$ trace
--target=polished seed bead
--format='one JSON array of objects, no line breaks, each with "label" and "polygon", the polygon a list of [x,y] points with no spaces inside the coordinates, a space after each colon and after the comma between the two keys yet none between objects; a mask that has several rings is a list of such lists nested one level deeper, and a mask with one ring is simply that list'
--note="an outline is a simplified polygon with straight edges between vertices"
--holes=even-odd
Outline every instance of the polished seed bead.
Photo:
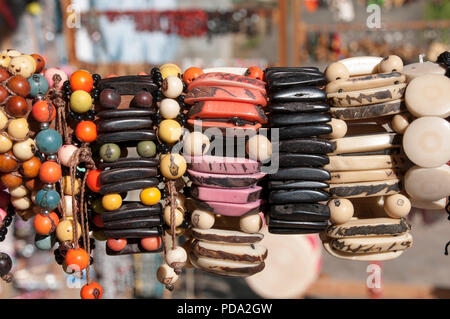
[{"label": "polished seed bead", "polygon": [[118,160],[119,159],[121,155],[121,151],[120,147],[116,144],[112,143],[108,143],[102,145],[99,150],[100,156],[105,162],[114,162]]},{"label": "polished seed bead", "polygon": [[330,210],[330,221],[334,224],[343,224],[348,221],[353,217],[354,212],[354,208],[352,203],[350,200],[343,198],[339,198],[341,199],[335,199],[331,200],[328,202],[328,206]]},{"label": "polished seed bead", "polygon": [[92,91],[93,85],[93,78],[91,74],[87,71],[83,70],[80,70],[73,73],[70,78],[70,85],[73,91],[82,90],[88,92]]},{"label": "polished seed bead", "polygon": [[169,63],[165,64],[163,64],[163,65],[159,67],[159,69],[162,79],[164,79],[168,77],[168,76],[172,76],[176,77],[181,76],[182,72],[182,71],[177,65]]},{"label": "polished seed bead", "polygon": [[203,70],[201,68],[195,67],[191,67],[187,69],[186,69],[183,75],[183,79],[186,84],[188,85],[197,78],[201,75],[203,74]]},{"label": "polished seed bead", "polygon": [[160,163],[160,169],[163,176],[169,179],[175,180],[184,175],[187,166],[184,157],[179,154],[170,153],[172,154],[166,154],[162,156]]},{"label": "polished seed bead", "polygon": [[53,154],[58,152],[58,151],[62,145],[62,138],[61,136],[56,130],[52,129],[47,129],[49,130],[44,130],[38,133],[36,137],[36,144],[39,150],[44,153],[47,154]]},{"label": "polished seed bead", "polygon": [[7,115],[8,114],[13,117],[23,117],[27,114],[29,110],[29,106],[27,102],[23,97],[19,96],[13,96],[7,101],[5,111],[6,109]]},{"label": "polished seed bead", "polygon": [[22,161],[26,161],[32,158],[34,155],[36,151],[36,146],[34,140],[30,138],[22,142],[15,143],[13,147],[13,153],[16,158]]},{"label": "polished seed bead", "polygon": [[44,68],[46,63],[44,58],[41,55],[37,54],[31,54],[31,58],[32,56],[35,61],[36,65],[36,73],[40,73]]},{"label": "polished seed bead", "polygon": [[146,237],[141,239],[140,243],[143,249],[144,249],[147,251],[152,251],[156,250],[161,246],[162,242],[161,237],[157,236],[153,236],[155,237]]},{"label": "polished seed bead", "polygon": [[121,97],[119,93],[116,90],[112,89],[104,89],[100,94],[99,98],[100,104],[103,108],[108,108],[112,109],[116,108],[120,105],[121,101]]},{"label": "polished seed bead", "polygon": [[[59,241],[63,242],[68,241],[73,241],[74,237],[73,230],[74,221],[69,219],[68,219],[61,221],[58,225],[56,229],[56,235]],[[81,236],[81,227],[79,223],[77,222],[77,238],[78,240]]]},{"label": "polished seed bead", "polygon": [[86,183],[89,189],[94,192],[99,192],[100,190],[101,185],[100,180],[100,174],[102,171],[98,169],[94,170],[90,170],[87,176]]},{"label": "polished seed bead", "polygon": [[174,120],[164,120],[160,123],[159,127],[158,132],[159,137],[165,142],[171,144],[175,143],[176,142],[180,139],[182,132],[182,128],[180,124],[176,121]]},{"label": "polished seed bead", "polygon": [[30,198],[28,197],[23,197],[19,198],[11,197],[11,204],[18,210],[26,210],[30,208],[31,208],[32,202]]},{"label": "polished seed bead", "polygon": [[26,178],[34,178],[39,175],[39,170],[41,166],[41,162],[37,157],[33,156],[33,157],[26,161],[22,163],[21,171]]},{"label": "polished seed bead", "polygon": [[[175,216],[175,227],[176,227],[180,226],[183,222],[184,218],[184,214],[178,209],[176,209],[174,210]],[[165,223],[169,226],[171,226],[171,209],[170,205],[169,205],[164,208],[164,219]]]},{"label": "polished seed bead", "polygon": [[108,195],[104,195],[102,199],[102,205],[104,208],[105,209],[109,211],[115,210],[121,207],[122,203],[122,197],[118,194],[106,194]]},{"label": "polished seed bead", "polygon": [[81,142],[85,142],[90,143],[96,140],[97,136],[97,128],[94,122],[90,121],[83,121],[79,123],[78,124],[75,131],[76,136]]},{"label": "polished seed bead", "polygon": [[193,227],[203,229],[208,229],[212,228],[215,222],[215,215],[209,212],[200,210],[194,210],[194,211],[191,216],[191,222]]},{"label": "polished seed bead", "polygon": [[0,173],[9,173],[13,171],[17,168],[18,164],[19,163],[15,160],[11,151],[9,151],[9,152],[1,154],[0,155]]},{"label": "polished seed bead", "polygon": [[[3,82],[9,78],[10,78],[10,74],[8,72],[5,68],[0,68],[0,82]],[[1,61],[1,56],[0,59]]]},{"label": "polished seed bead", "polygon": [[58,154],[58,159],[61,164],[68,167],[69,165],[70,167],[70,162],[73,155],[78,149],[76,146],[72,145],[64,145],[59,149]]},{"label": "polished seed bead", "polygon": [[8,118],[4,112],[0,110],[0,130],[2,130],[7,126],[8,122]]},{"label": "polished seed bead", "polygon": [[70,103],[70,107],[74,112],[81,113],[85,113],[89,111],[91,109],[92,105],[92,98],[88,92],[81,90],[77,90],[71,94]]},{"label": "polished seed bead", "polygon": [[41,190],[37,192],[36,197],[36,204],[45,209],[49,209],[51,210],[57,208],[58,205],[60,201],[60,197],[57,191],[53,190]]},{"label": "polished seed bead", "polygon": [[138,154],[142,157],[148,158],[153,157],[156,155],[156,144],[152,141],[142,141],[137,144],[137,150]]},{"label": "polished seed bead", "polygon": [[182,80],[177,77],[173,76],[169,76],[164,79],[162,86],[162,92],[166,97],[171,98],[177,98],[183,91],[183,85]]},{"label": "polished seed bead", "polygon": [[24,98],[26,98],[30,93],[31,88],[30,83],[27,79],[22,76],[19,75],[11,77],[8,81],[7,86],[11,91],[20,96]]},{"label": "polished seed bead", "polygon": [[177,117],[179,115],[180,111],[180,106],[176,100],[168,98],[161,100],[160,107],[160,112],[162,116],[166,119],[173,119]]},{"label": "polished seed bead", "polygon": [[29,191],[24,185],[22,185],[12,188],[10,188],[9,191],[10,195],[13,197],[19,198],[24,197],[27,195],[28,195]]},{"label": "polished seed bead", "polygon": [[54,183],[58,182],[61,177],[62,173],[61,167],[58,163],[51,161],[45,161],[41,166],[39,172],[39,176],[41,181],[45,183]]},{"label": "polished seed bead", "polygon": [[136,94],[131,103],[132,106],[144,108],[149,108],[152,106],[153,102],[153,97],[150,92],[145,91],[141,91],[137,93]]},{"label": "polished seed bead", "polygon": [[9,62],[8,71],[13,75],[19,75],[28,78],[34,73],[36,68],[34,64],[29,58],[22,55],[23,56],[19,56],[12,58],[10,64]]},{"label": "polished seed bead", "polygon": [[0,103],[3,103],[9,95],[9,93],[4,87],[0,86]]},{"label": "polished seed bead", "polygon": [[185,153],[186,153],[193,156],[199,156],[203,155],[208,152],[208,151],[210,147],[210,142],[207,136],[204,134],[200,132],[195,131],[193,132],[188,134],[184,136],[183,140],[184,142],[184,149]]},{"label": "polished seed bead", "polygon": [[49,101],[41,100],[33,104],[32,110],[32,114],[35,120],[41,123],[45,123],[50,122],[54,120],[56,116],[56,110],[53,104]]},{"label": "polished seed bead", "polygon": [[127,245],[127,241],[125,238],[121,239],[112,239],[112,238],[107,240],[107,247],[113,251],[118,252],[124,249]]},{"label": "polished seed bead", "polygon": [[30,86],[30,90],[29,94],[33,97],[35,97],[39,94],[46,94],[49,89],[49,85],[47,80],[43,75],[39,74],[33,74],[28,80]]},{"label": "polished seed bead", "polygon": [[28,135],[29,131],[28,121],[27,120],[23,118],[18,118],[20,119],[15,119],[10,121],[8,127],[8,134],[14,138],[17,139],[23,139]]},{"label": "polished seed bead", "polygon": [[161,193],[159,189],[156,187],[149,187],[151,188],[146,188],[141,191],[140,194],[140,198],[141,202],[145,205],[151,206],[156,204],[160,201],[161,197]]}]

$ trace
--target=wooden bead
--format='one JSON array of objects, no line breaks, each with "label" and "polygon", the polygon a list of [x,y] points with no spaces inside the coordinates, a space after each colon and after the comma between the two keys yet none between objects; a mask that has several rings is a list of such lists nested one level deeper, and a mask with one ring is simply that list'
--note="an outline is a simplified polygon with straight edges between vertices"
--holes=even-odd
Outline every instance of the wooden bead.
[{"label": "wooden bead", "polygon": [[0,130],[2,130],[7,126],[8,122],[8,118],[4,112],[0,110]]},{"label": "wooden bead", "polygon": [[11,140],[7,137],[2,134],[0,134],[0,153],[5,153],[12,149],[13,144]]},{"label": "wooden bead", "polygon": [[[67,220],[61,220],[56,229],[56,235],[59,241],[63,242],[68,241],[72,242],[74,237],[73,230],[74,221],[70,219],[65,219]],[[81,227],[79,223],[77,221],[77,238],[79,239],[81,236]]]},{"label": "wooden bead", "polygon": [[120,208],[122,204],[122,197],[118,194],[107,194],[102,197],[102,204],[105,210],[112,211]]},{"label": "wooden bead", "polygon": [[59,132],[53,129],[47,129],[39,132],[36,137],[36,144],[39,150],[45,154],[49,155],[57,153],[62,145],[62,137],[59,133]]},{"label": "wooden bead", "polygon": [[118,252],[119,252],[124,249],[127,245],[127,241],[124,237],[123,239],[107,239],[107,244],[106,242],[107,247],[113,251]]},{"label": "wooden bead", "polygon": [[137,93],[136,94],[131,103],[131,105],[135,107],[146,108],[150,108],[153,104],[153,97],[151,93],[146,91],[141,91]]},{"label": "wooden bead", "polygon": [[184,136],[183,140],[184,144],[184,152],[192,156],[200,156],[208,152],[208,151],[210,147],[210,141],[208,137],[204,134],[200,132],[195,131],[193,132],[188,134]]},{"label": "wooden bead", "polygon": [[22,198],[11,197],[11,203],[14,207],[15,209],[20,210],[26,210],[30,208],[31,208],[32,202],[30,198],[28,197],[20,197]]},{"label": "wooden bead", "polygon": [[343,64],[339,62],[335,62],[335,63],[330,64],[327,68],[325,72],[326,77],[329,82],[341,79],[346,80],[350,77],[349,72],[346,66]]},{"label": "wooden bead", "polygon": [[32,114],[35,120],[41,123],[48,123],[54,120],[56,116],[56,110],[54,106],[51,102],[43,100],[41,100],[33,104],[32,110]]},{"label": "wooden bead", "polygon": [[8,152],[3,154],[0,154],[0,172],[3,173],[9,173],[13,171],[17,168],[18,164],[19,163],[15,160],[11,151]]},{"label": "wooden bead", "polygon": [[183,90],[183,84],[180,78],[179,78],[175,76],[167,76],[164,80],[162,84],[162,92],[166,97],[171,98],[176,98],[182,94]]},{"label": "wooden bead", "polygon": [[252,234],[260,231],[263,225],[262,223],[261,216],[258,214],[252,214],[250,215],[241,217],[240,220],[240,228],[243,232]]},{"label": "wooden bead", "polygon": [[49,88],[48,82],[46,78],[43,75],[39,74],[33,74],[28,80],[30,87],[30,91],[29,95],[32,97],[35,97],[39,95],[39,94],[44,95],[48,92]]},{"label": "wooden bead", "polygon": [[90,259],[89,255],[87,253],[84,249],[80,248],[74,248],[68,250],[65,257],[65,263],[71,268],[77,271],[80,271],[84,269],[89,265]]},{"label": "wooden bead", "polygon": [[86,183],[89,189],[94,192],[99,192],[100,190],[101,185],[100,180],[100,175],[102,171],[98,169],[94,170],[92,170],[88,172]]},{"label": "wooden bead", "polygon": [[103,108],[115,109],[116,108],[120,105],[121,101],[121,97],[117,90],[111,89],[104,89],[100,94],[99,98],[100,104]]},{"label": "wooden bead", "polygon": [[155,156],[157,151],[156,146],[156,144],[152,141],[142,141],[137,144],[137,151],[140,157],[150,158]]},{"label": "wooden bead", "polygon": [[406,217],[409,213],[411,209],[411,203],[409,199],[405,196],[401,194],[397,194],[385,197],[384,202],[384,209],[387,215],[392,218],[401,218]]},{"label": "wooden bead", "polygon": [[142,238],[140,242],[141,245],[144,250],[151,251],[156,250],[160,247],[162,242],[161,237],[157,236],[153,237],[150,237]]},{"label": "wooden bead", "polygon": [[113,162],[117,161],[120,157],[121,155],[121,151],[120,147],[116,144],[112,143],[106,143],[108,144],[103,144],[100,148],[99,153],[101,158],[106,162]]},{"label": "wooden bead", "polygon": [[342,224],[348,221],[352,218],[354,213],[354,209],[353,205],[350,200],[342,198],[338,198],[340,199],[335,199],[331,200],[328,202],[328,206],[330,210],[330,221],[334,224]]},{"label": "wooden bead", "polygon": [[28,58],[24,56],[19,56],[11,59],[11,60],[8,67],[8,71],[13,75],[19,75],[25,77],[23,78],[28,78],[34,73],[36,68],[32,61]]},{"label": "wooden bead", "polygon": [[4,87],[0,86],[0,103],[3,103],[9,95],[9,93]]},{"label": "wooden bead", "polygon": [[81,90],[86,92],[90,92],[92,90],[93,86],[93,78],[91,74],[87,71],[83,70],[80,70],[73,73],[70,78],[70,84],[73,91]]},{"label": "wooden bead", "polygon": [[24,118],[18,118],[20,119],[15,119],[10,121],[8,127],[8,134],[14,138],[17,139],[23,139],[28,135],[29,131],[28,121]]},{"label": "wooden bead", "polygon": [[250,158],[264,163],[270,159],[272,154],[272,146],[270,141],[265,136],[261,135],[256,135],[248,139],[246,146],[246,151]]},{"label": "wooden bead", "polygon": [[392,119],[391,125],[395,132],[399,133],[400,134],[404,134],[404,133],[409,125],[409,123],[408,116],[405,114],[396,114]]},{"label": "wooden bead", "polygon": [[35,199],[37,205],[44,209],[47,209],[52,210],[57,208],[60,203],[61,199],[59,194],[56,190],[52,189],[48,190],[46,189],[42,189],[37,192]]},{"label": "wooden bead", "polygon": [[179,154],[170,153],[172,154],[166,154],[162,156],[160,163],[160,169],[163,176],[169,179],[173,180],[177,179],[182,176],[183,176],[186,171],[187,166],[184,157]]},{"label": "wooden bead", "polygon": [[29,106],[27,102],[23,97],[19,96],[13,96],[7,101],[5,111],[12,117],[23,117],[27,114],[29,110]]},{"label": "wooden bead", "polygon": [[22,142],[15,143],[13,147],[13,152],[15,157],[20,160],[22,161],[26,161],[32,158],[34,155],[36,151],[36,145],[33,139],[30,138]]},{"label": "wooden bead", "polygon": [[163,120],[160,124],[158,130],[158,134],[161,139],[165,142],[169,144],[173,144],[179,140],[182,134],[182,128],[180,124],[176,121],[174,120]]},{"label": "wooden bead", "polygon": [[187,69],[186,69],[183,75],[183,79],[186,84],[188,85],[197,78],[201,75],[203,74],[203,70],[201,68],[195,67],[191,67]]},{"label": "wooden bead", "polygon": [[29,194],[29,190],[23,185],[22,185],[12,188],[9,189],[9,192],[12,197],[19,198],[24,197]]},{"label": "wooden bead", "polygon": [[58,159],[59,161],[62,165],[67,167],[70,166],[70,161],[73,155],[78,149],[75,145],[64,145],[59,149],[58,154]]},{"label": "wooden bead", "polygon": [[168,76],[172,76],[177,77],[181,76],[182,72],[182,71],[177,65],[169,63],[168,63],[159,67],[159,69],[161,73],[163,79],[167,78]]},{"label": "wooden bead", "polygon": [[41,162],[37,157],[33,156],[33,157],[26,161],[22,163],[21,171],[26,178],[34,178],[38,176],[41,165]]},{"label": "wooden bead", "polygon": [[72,194],[72,185],[70,176],[64,176],[62,180],[64,186],[63,190],[65,195],[76,195],[79,194],[80,190],[81,180],[77,178],[74,182],[74,193]]},{"label": "wooden bead", "polygon": [[59,224],[59,218],[57,214],[53,212],[51,212],[51,213],[47,215],[39,214],[35,216],[33,223],[34,228],[37,234],[42,235],[47,235],[56,230],[56,228]]},{"label": "wooden bead", "polygon": [[332,128],[332,133],[331,133],[327,136],[332,139],[334,139],[341,138],[345,136],[347,132],[347,125],[345,121],[338,119],[333,118],[332,117],[331,122],[327,123],[330,124]]},{"label": "wooden bead", "polygon": [[[164,220],[166,224],[170,227],[172,226],[171,223],[171,209],[170,204],[164,208]],[[184,219],[184,215],[179,209],[175,209],[175,227],[177,227],[181,225],[183,223]]]},{"label": "wooden bead", "polygon": [[21,185],[23,181],[23,179],[19,176],[13,175],[15,174],[7,173],[9,174],[5,174],[1,175],[1,178],[0,178],[3,185],[8,188],[13,188]]},{"label": "wooden bead", "polygon": [[81,90],[77,90],[71,94],[70,101],[70,109],[77,113],[85,113],[89,111],[91,109],[92,105],[92,98],[88,92]]},{"label": "wooden bead", "polygon": [[204,229],[208,229],[212,228],[215,222],[215,215],[209,212],[200,210],[194,210],[194,211],[191,216],[191,222],[193,227],[196,228]]},{"label": "wooden bead", "polygon": [[37,54],[31,54],[31,58],[32,56],[35,61],[36,65],[36,73],[40,73],[44,68],[46,63],[44,58],[41,55]]},{"label": "wooden bead", "polygon": [[159,202],[161,198],[161,194],[160,190],[156,187],[149,187],[151,188],[146,188],[141,191],[140,194],[140,199],[143,204],[146,205],[150,206],[155,205]]},{"label": "wooden bead", "polygon": [[90,121],[83,121],[79,123],[78,124],[75,132],[77,137],[81,142],[85,142],[90,143],[96,140],[97,136],[97,128],[94,122]]},{"label": "wooden bead", "polygon": [[177,117],[179,115],[180,111],[180,107],[177,101],[173,99],[168,98],[161,100],[160,107],[160,112],[164,119],[173,119]]},{"label": "wooden bead", "polygon": [[20,96],[26,98],[29,94],[31,89],[30,85],[28,81],[25,77],[18,75],[10,78],[8,82],[7,87],[16,94]]},{"label": "wooden bead", "polygon": [[384,58],[380,63],[378,67],[378,71],[381,73],[402,72],[403,68],[403,62],[401,58],[399,56],[395,55],[391,55],[389,56]]}]

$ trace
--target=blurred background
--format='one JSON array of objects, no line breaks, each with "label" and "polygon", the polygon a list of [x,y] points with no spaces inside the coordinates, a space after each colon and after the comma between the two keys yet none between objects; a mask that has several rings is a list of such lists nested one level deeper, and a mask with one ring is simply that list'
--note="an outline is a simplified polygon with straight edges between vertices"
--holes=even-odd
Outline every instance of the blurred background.
[{"label": "blurred background", "polygon": [[[13,48],[27,54],[38,53],[45,57],[48,66],[65,68],[69,70],[83,68],[103,76],[111,74],[123,75],[149,71],[155,65],[172,62],[185,69],[191,66],[207,67],[220,66],[285,66],[314,65],[323,70],[329,63],[349,56],[398,54],[406,64],[417,62],[421,53],[433,62],[442,51],[449,50],[450,38],[450,0],[259,0],[249,1],[227,0],[72,0],[0,0],[0,41],[2,49]],[[218,277],[187,269],[173,292],[165,291],[155,278],[156,270],[163,260],[159,255],[142,255],[115,257],[106,257],[104,243],[96,241],[94,275],[104,288],[104,298],[235,298],[286,297],[275,282],[280,281],[293,298],[450,298],[450,256],[444,256],[444,245],[450,238],[450,222],[445,211],[427,211],[416,209],[410,215],[415,244],[398,259],[376,265],[381,272],[381,289],[368,289],[366,283],[371,270],[367,263],[342,261],[324,254],[317,236],[267,236],[265,243],[279,262],[265,270],[265,277],[246,280]],[[14,256],[15,279],[12,284],[0,283],[0,298],[79,298],[79,291],[80,279],[64,273],[55,262],[53,253],[38,251],[34,244],[34,233],[31,221],[25,222],[17,218],[5,241],[0,244],[0,250]],[[272,277],[272,282],[263,282],[268,277]]]}]

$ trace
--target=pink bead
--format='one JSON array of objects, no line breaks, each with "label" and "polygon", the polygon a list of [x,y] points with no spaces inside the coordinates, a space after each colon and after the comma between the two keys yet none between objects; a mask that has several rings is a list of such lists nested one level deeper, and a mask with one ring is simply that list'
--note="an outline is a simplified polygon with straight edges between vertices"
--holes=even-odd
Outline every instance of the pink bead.
[{"label": "pink bead", "polygon": [[0,208],[6,209],[9,205],[10,201],[10,194],[5,191],[0,191]]},{"label": "pink bead", "polygon": [[72,156],[78,149],[76,146],[72,145],[64,145],[59,149],[58,154],[58,159],[60,163],[61,164],[68,167],[70,165],[70,161]]},{"label": "pink bead", "polygon": [[48,82],[50,88],[52,88],[54,84],[53,77],[56,74],[60,75],[62,80],[60,82],[58,86],[58,89],[62,89],[61,88],[64,83],[64,82],[68,80],[68,76],[67,75],[63,70],[56,68],[50,68],[46,70],[44,75]]},{"label": "pink bead", "polygon": [[4,220],[7,215],[7,212],[3,209],[0,208],[0,224],[1,224],[3,220]]}]

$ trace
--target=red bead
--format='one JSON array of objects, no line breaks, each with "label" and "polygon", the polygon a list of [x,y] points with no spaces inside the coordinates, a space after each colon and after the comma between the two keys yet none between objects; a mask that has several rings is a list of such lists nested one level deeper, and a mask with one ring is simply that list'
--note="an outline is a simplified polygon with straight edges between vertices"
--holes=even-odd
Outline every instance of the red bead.
[{"label": "red bead", "polygon": [[88,92],[92,91],[93,85],[93,80],[92,75],[88,72],[84,70],[80,70],[73,73],[70,78],[70,84],[73,91],[82,90]]},{"label": "red bead", "polygon": [[100,190],[101,185],[100,180],[100,174],[102,171],[97,169],[95,170],[93,170],[89,171],[89,172],[86,179],[86,183],[89,189],[94,192],[99,192]]},{"label": "red bead", "polygon": [[108,239],[107,242],[107,246],[112,250],[118,252],[122,250],[126,247],[127,243],[127,240],[125,239]]},{"label": "red bead", "polygon": [[32,108],[32,114],[35,120],[42,123],[50,122],[55,119],[56,115],[56,110],[53,104],[49,101],[46,101],[42,100],[35,103],[34,104]]},{"label": "red bead", "polygon": [[85,250],[81,248],[77,248],[79,249],[69,249],[66,254],[65,259],[66,265],[72,269],[72,270],[79,271],[84,270],[89,264],[90,259],[89,256]]},{"label": "red bead", "polygon": [[100,286],[97,282],[93,282],[89,284],[85,284],[82,288],[80,292],[80,295],[82,299],[101,299],[103,294],[103,289],[101,285]]},{"label": "red bead", "polygon": [[2,82],[6,80],[10,77],[10,75],[6,69],[2,67],[0,67],[0,82]]},{"label": "red bead", "polygon": [[62,173],[61,167],[58,163],[51,161],[47,161],[42,164],[39,170],[39,177],[42,182],[47,183],[55,183],[60,180]]},{"label": "red bead", "polygon": [[94,216],[92,222],[93,220],[94,225],[98,227],[99,228],[104,228],[104,224],[102,219],[100,215],[99,216],[98,214]]},{"label": "red bead", "polygon": [[249,67],[246,72],[245,75],[252,78],[257,79],[262,81],[264,77],[264,74],[262,70],[258,67],[252,66],[254,67]]},{"label": "red bead", "polygon": [[36,63],[36,69],[35,73],[40,73],[44,68],[46,63],[44,58],[41,55],[37,54],[31,54],[31,55],[34,59]]},{"label": "red bead", "polygon": [[27,102],[23,97],[17,96],[13,96],[7,101],[6,106],[6,111],[10,116],[15,117],[23,117],[28,113],[29,109],[28,103]]},{"label": "red bead", "polygon": [[15,93],[16,94],[22,97],[27,97],[30,92],[31,87],[27,79],[22,76],[18,75],[10,78],[7,85],[9,89]]},{"label": "red bead", "polygon": [[4,101],[9,95],[8,91],[2,86],[0,86],[0,103],[4,102]]},{"label": "red bead", "polygon": [[141,245],[144,249],[148,251],[152,251],[158,249],[161,245],[161,241],[162,243],[161,237],[157,236],[153,236],[155,237],[150,237],[142,238],[141,241]]},{"label": "red bead", "polygon": [[79,123],[78,122],[75,133],[77,138],[82,142],[86,142],[89,143],[95,141],[97,137],[97,128],[95,123],[91,121],[83,121]]}]

